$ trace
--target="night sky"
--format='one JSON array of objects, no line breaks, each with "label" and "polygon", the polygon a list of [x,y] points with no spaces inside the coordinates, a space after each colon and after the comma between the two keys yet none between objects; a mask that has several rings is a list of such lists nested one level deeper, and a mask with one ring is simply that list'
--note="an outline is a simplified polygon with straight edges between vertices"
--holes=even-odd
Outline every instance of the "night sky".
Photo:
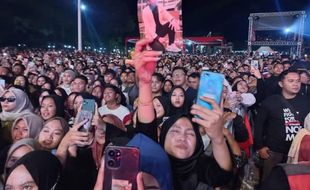
[{"label": "night sky", "polygon": [[[1,0],[0,13],[0,46],[13,45],[19,43],[26,43],[35,46],[44,45],[50,42],[62,44],[76,44],[77,28],[76,8],[77,4],[77,0]],[[211,30],[214,35],[223,35],[227,40],[237,44],[244,44],[247,39],[248,21],[249,13],[256,12],[285,11],[306,10],[308,14],[307,21],[310,20],[310,0],[197,0],[183,0],[183,16],[184,36],[206,36]],[[107,45],[123,42],[124,37],[129,36],[138,36],[136,0],[82,0],[87,7],[87,11],[83,13],[83,38],[84,44]],[[310,34],[310,22],[306,27],[306,33]]]}]

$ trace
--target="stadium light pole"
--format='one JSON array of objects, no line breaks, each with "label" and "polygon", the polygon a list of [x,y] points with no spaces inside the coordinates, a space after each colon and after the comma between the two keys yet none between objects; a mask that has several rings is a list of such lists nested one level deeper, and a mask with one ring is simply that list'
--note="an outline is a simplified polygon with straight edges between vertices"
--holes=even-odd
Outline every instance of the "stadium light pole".
[{"label": "stadium light pole", "polygon": [[78,51],[82,51],[82,30],[81,15],[81,5],[82,7],[81,2],[81,0],[78,0],[78,12],[77,10],[78,14]]}]

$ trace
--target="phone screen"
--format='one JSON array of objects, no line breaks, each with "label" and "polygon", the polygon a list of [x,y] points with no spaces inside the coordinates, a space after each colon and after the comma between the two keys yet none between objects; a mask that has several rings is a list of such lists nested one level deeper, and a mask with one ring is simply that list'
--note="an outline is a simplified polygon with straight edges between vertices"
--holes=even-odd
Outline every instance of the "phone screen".
[{"label": "phone screen", "polygon": [[183,46],[183,37],[182,20],[182,0],[171,0],[167,1],[157,0],[138,0],[138,17],[140,34],[141,38],[153,39],[153,43],[150,43],[150,47],[152,50],[159,51],[180,52]]},{"label": "phone screen", "polygon": [[259,61],[257,60],[251,60],[251,66],[257,69],[259,68]]},{"label": "phone screen", "polygon": [[202,71],[201,73],[199,85],[197,98],[196,103],[208,109],[212,110],[213,108],[211,105],[203,100],[200,99],[200,97],[204,96],[215,100],[217,104],[220,104],[223,87],[224,75],[217,73],[206,71]]},{"label": "phone screen", "polygon": [[140,169],[140,153],[138,148],[134,147],[108,146],[105,151],[104,160],[105,158],[104,185],[104,189],[118,190],[122,189],[131,190],[136,190],[137,188],[136,178]]},{"label": "phone screen", "polygon": [[82,107],[77,117],[78,118],[77,121],[78,123],[83,121],[86,120],[88,121],[78,130],[80,131],[89,132],[91,128],[91,124],[92,120],[95,110],[95,100],[91,99],[85,99],[84,98]]},{"label": "phone screen", "polygon": [[3,88],[5,88],[5,80],[4,79],[0,79],[0,86]]}]

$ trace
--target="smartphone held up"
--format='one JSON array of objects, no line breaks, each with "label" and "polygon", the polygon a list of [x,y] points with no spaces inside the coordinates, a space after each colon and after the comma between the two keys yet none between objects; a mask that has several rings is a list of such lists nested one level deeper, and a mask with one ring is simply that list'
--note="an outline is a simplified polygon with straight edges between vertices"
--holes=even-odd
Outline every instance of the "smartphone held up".
[{"label": "smartphone held up", "polygon": [[137,190],[137,186],[136,179],[140,169],[140,152],[138,148],[134,147],[109,146],[108,146],[105,151],[104,158],[105,162],[104,169],[104,190]]},{"label": "smartphone held up", "polygon": [[198,91],[197,95],[196,104],[197,104],[206,108],[212,110],[213,108],[211,104],[201,99],[201,97],[206,97],[215,100],[215,102],[219,105],[220,103],[223,89],[224,75],[217,73],[206,71],[202,71],[201,73]]},{"label": "smartphone held up", "polygon": [[86,120],[86,122],[81,126],[82,127],[78,130],[84,132],[89,132],[91,129],[91,124],[92,120],[95,110],[95,100],[91,99],[84,99],[83,102],[80,112],[78,114],[77,119],[77,123],[79,123]]}]

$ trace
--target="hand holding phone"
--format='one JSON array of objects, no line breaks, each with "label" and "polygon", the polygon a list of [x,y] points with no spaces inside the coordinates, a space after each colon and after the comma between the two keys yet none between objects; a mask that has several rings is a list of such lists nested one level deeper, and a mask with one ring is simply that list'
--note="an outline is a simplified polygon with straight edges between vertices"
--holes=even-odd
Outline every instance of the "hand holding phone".
[{"label": "hand holding phone", "polygon": [[199,85],[197,98],[196,100],[196,104],[200,105],[210,110],[214,109],[213,108],[208,102],[202,100],[201,97],[207,97],[213,99],[218,105],[220,104],[223,87],[224,75],[217,73],[206,71],[202,71],[201,74]]},{"label": "hand holding phone", "polygon": [[251,60],[251,66],[255,68],[256,69],[260,68],[259,67],[259,61],[257,60]]},{"label": "hand holding phone", "polygon": [[84,99],[83,102],[81,109],[78,114],[77,117],[77,121],[75,122],[79,123],[85,120],[87,120],[88,121],[81,126],[83,127],[80,127],[79,131],[85,132],[89,132],[91,129],[91,124],[92,120],[95,110],[95,100],[91,99]]},{"label": "hand holding phone", "polygon": [[136,179],[140,169],[140,153],[138,148],[132,147],[108,146],[105,151],[104,158],[104,183],[103,185],[105,190],[107,189],[116,190],[120,189],[133,190],[137,190],[138,186],[137,185],[137,181]]}]

